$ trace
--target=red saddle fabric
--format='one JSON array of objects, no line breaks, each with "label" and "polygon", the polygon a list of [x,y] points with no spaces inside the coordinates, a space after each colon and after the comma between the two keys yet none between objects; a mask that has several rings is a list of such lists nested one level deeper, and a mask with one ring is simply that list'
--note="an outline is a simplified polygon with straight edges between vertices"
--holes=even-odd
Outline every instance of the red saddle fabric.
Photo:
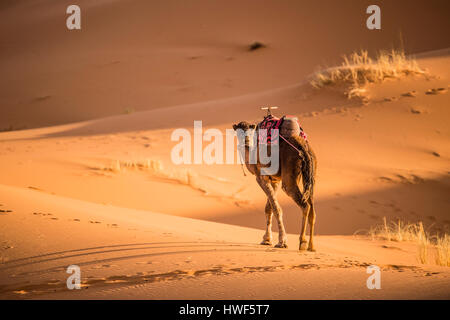
[{"label": "red saddle fabric", "polygon": [[[279,130],[282,123],[282,119],[277,118],[272,115],[267,115],[264,119],[258,126],[258,140],[260,144],[269,144],[269,145],[276,141],[279,137],[278,138],[279,131],[271,131],[277,129]],[[261,129],[265,129],[266,130],[261,130]]]},{"label": "red saddle fabric", "polygon": [[[307,135],[303,130],[297,118],[293,116],[284,116],[280,119],[272,115],[267,115],[261,123],[258,124],[258,142],[261,144],[267,144],[269,145],[274,143],[278,140],[279,136],[279,131],[284,120],[285,117],[292,118],[296,118],[298,124],[300,128],[300,135],[303,139],[307,140]],[[277,129],[278,131],[271,131]],[[259,130],[264,129],[266,130]]]}]

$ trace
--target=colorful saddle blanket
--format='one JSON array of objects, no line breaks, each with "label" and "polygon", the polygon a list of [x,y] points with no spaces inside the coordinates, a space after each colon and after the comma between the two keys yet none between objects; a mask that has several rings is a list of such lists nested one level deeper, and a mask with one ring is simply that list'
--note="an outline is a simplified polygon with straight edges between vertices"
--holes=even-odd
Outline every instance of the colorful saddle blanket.
[{"label": "colorful saddle blanket", "polygon": [[[268,145],[278,142],[279,135],[283,121],[287,118],[295,118],[300,129],[300,135],[303,139],[307,140],[307,136],[298,122],[298,118],[291,116],[283,116],[281,119],[273,116],[274,115],[267,115],[261,123],[258,124],[258,142],[261,144],[268,144]],[[273,131],[276,130],[278,131]]]},{"label": "colorful saddle blanket", "polygon": [[[277,118],[271,115],[267,115],[264,119],[258,126],[258,140],[259,144],[267,144],[269,145],[276,141],[278,141],[279,136],[278,136],[280,128],[282,123],[282,119]],[[278,129],[278,132],[273,130]]]}]

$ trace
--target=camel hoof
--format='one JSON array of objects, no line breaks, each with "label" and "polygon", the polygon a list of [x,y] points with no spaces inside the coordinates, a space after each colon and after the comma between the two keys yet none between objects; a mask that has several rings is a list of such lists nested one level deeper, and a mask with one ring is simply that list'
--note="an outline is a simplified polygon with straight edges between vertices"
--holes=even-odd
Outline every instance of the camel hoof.
[{"label": "camel hoof", "polygon": [[301,242],[300,241],[299,247],[299,251],[305,251],[307,248],[307,242],[305,241]]},{"label": "camel hoof", "polygon": [[272,245],[272,241],[270,240],[264,240],[260,242],[260,245],[267,245],[271,246]]},{"label": "camel hoof", "polygon": [[312,252],[316,252],[316,249],[312,248],[308,248],[308,251]]},{"label": "camel hoof", "polygon": [[275,245],[275,248],[288,248],[288,247],[287,243],[279,243]]}]

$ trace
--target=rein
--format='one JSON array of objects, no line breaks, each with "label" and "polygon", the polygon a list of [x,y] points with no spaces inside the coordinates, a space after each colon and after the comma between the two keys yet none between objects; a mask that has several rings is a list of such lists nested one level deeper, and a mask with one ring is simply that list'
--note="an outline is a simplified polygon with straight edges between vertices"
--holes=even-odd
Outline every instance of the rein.
[{"label": "rein", "polygon": [[280,134],[279,137],[280,137],[293,148],[298,152],[301,157],[301,151],[297,148],[285,138]]},{"label": "rein", "polygon": [[[241,152],[239,152],[240,157],[241,161],[241,166],[244,176],[247,176],[245,171],[244,168],[244,160]],[[245,154],[245,150],[244,148],[244,152]]]}]

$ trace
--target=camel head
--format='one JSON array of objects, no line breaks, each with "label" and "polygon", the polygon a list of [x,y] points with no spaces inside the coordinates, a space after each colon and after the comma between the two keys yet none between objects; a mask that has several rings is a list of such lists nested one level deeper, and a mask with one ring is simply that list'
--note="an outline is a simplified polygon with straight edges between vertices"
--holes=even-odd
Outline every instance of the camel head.
[{"label": "camel head", "polygon": [[255,124],[252,124],[246,121],[242,121],[237,124],[233,124],[233,128],[237,133],[239,144],[243,145],[248,146],[250,145],[249,141],[251,141],[249,137],[253,137],[253,136],[256,126]]}]

